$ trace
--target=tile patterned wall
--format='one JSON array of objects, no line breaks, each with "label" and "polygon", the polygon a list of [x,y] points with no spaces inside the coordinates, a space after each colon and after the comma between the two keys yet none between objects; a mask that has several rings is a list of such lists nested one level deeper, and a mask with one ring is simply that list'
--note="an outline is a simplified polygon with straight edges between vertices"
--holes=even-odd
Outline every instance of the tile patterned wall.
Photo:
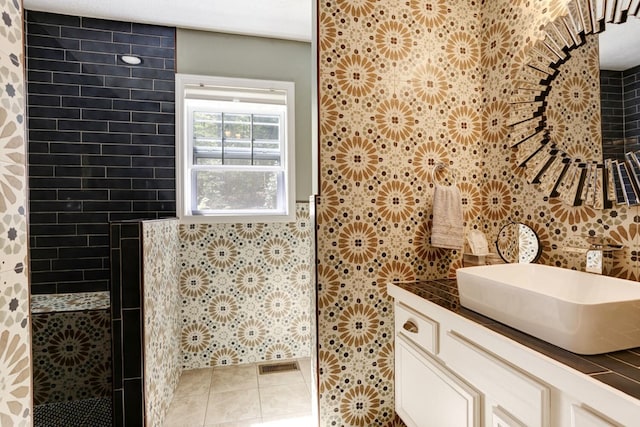
[{"label": "tile patterned wall", "polygon": [[3,380],[3,386],[0,392],[0,426],[28,426],[32,424],[31,378],[32,374],[31,341],[29,322],[29,299],[26,200],[26,169],[24,64],[22,18],[22,3],[16,0],[0,0],[0,11],[2,18],[0,25],[0,326],[0,376]]},{"label": "tile patterned wall", "polygon": [[[393,384],[393,309],[384,284],[393,280],[428,279],[449,276],[461,265],[461,254],[429,246],[433,182],[454,181],[462,195],[466,229],[479,228],[494,240],[499,228],[511,219],[531,225],[541,237],[544,252],[541,262],[571,268],[584,267],[584,261],[561,250],[566,246],[585,247],[584,235],[608,236],[626,245],[616,256],[615,275],[638,280],[638,208],[618,208],[598,213],[589,208],[566,206],[527,183],[522,169],[515,166],[509,133],[510,97],[528,48],[539,36],[541,27],[565,12],[566,0],[500,0],[485,2],[469,0],[329,0],[318,4],[319,33],[320,199],[318,210],[318,280],[321,425],[365,426],[402,424],[394,419]],[[435,165],[442,162],[448,167],[436,172]]]},{"label": "tile patterned wall", "polygon": [[34,405],[106,397],[111,398],[112,390],[110,314],[108,310],[83,310],[79,311],[41,313],[32,313],[33,353],[33,373]]},{"label": "tile patterned wall", "polygon": [[180,298],[178,285],[179,267],[178,219],[147,221],[142,222],[143,244],[144,322],[144,376],[145,418],[147,426],[162,426],[181,373],[181,350],[179,340],[181,326],[180,317]]},{"label": "tile patterned wall", "polygon": [[311,232],[308,203],[297,203],[296,223],[191,225],[180,225],[180,283],[182,329],[180,341],[183,369],[193,369],[211,366],[249,363],[268,360],[309,357],[311,332],[310,311],[310,282]]},{"label": "tile patterned wall", "polygon": [[[175,29],[148,25],[29,11],[26,17],[28,101],[31,265],[32,269],[32,293],[58,293],[108,290],[109,268],[109,221],[143,218],[175,217],[174,142],[174,95]],[[133,54],[142,57],[142,65],[129,67],[118,59],[120,54]]]},{"label": "tile patterned wall", "polygon": [[180,335],[178,276],[178,222],[175,218],[163,220],[115,222],[111,224],[112,280],[111,298],[112,304],[113,366],[113,402],[115,426],[141,425],[162,425],[180,374],[180,349],[176,338]]}]

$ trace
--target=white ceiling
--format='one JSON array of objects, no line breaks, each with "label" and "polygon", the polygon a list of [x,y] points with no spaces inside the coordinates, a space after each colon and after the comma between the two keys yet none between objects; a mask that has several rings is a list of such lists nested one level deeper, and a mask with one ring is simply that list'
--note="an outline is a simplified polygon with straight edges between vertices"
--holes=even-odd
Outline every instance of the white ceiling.
[{"label": "white ceiling", "polygon": [[163,25],[177,27],[285,39],[311,42],[312,24],[312,0],[128,0],[24,0],[24,8],[30,10],[44,11],[63,14]]},{"label": "white ceiling", "polygon": [[604,32],[599,35],[600,58],[600,68],[608,70],[623,71],[638,65],[640,65],[640,19],[631,17],[623,24],[606,24]]}]

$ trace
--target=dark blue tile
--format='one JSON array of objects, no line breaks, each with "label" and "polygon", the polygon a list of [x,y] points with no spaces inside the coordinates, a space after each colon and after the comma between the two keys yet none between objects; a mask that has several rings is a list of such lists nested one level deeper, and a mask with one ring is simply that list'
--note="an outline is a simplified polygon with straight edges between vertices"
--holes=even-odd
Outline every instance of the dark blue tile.
[{"label": "dark blue tile", "polygon": [[25,11],[26,20],[29,22],[45,22],[50,25],[73,26],[80,26],[80,18],[78,17],[67,15],[30,10]]},{"label": "dark blue tile", "polygon": [[27,45],[32,46],[46,47],[64,49],[78,50],[80,47],[80,41],[75,39],[62,38],[58,37],[45,36],[33,34],[27,34],[26,39]]},{"label": "dark blue tile", "polygon": [[27,84],[28,92],[32,94],[57,95],[66,95],[75,96],[79,95],[80,91],[79,87],[75,85],[52,84],[40,83],[33,82]]},{"label": "dark blue tile", "polygon": [[66,107],[94,108],[97,109],[111,109],[113,102],[111,99],[101,99],[89,98],[77,97],[63,96],[62,99],[62,105]]},{"label": "dark blue tile", "polygon": [[127,77],[131,76],[131,68],[129,67],[115,65],[93,64],[88,64],[84,63],[81,68],[83,73],[88,74],[93,74],[109,76],[116,76]]},{"label": "dark blue tile", "polygon": [[134,78],[112,77],[107,77],[105,80],[105,85],[109,87],[125,88],[146,89],[153,89],[153,81],[149,79]]},{"label": "dark blue tile", "polygon": [[52,25],[27,21],[26,30],[27,34],[43,35],[47,36],[60,37],[61,31],[60,26],[56,25]]},{"label": "dark blue tile", "polygon": [[85,97],[112,98],[129,99],[131,95],[130,89],[116,88],[106,88],[98,87],[82,86],[80,92],[80,94]]},{"label": "dark blue tile", "polygon": [[[97,52],[106,53],[123,54],[127,55],[131,53],[131,47],[127,44],[107,42],[85,40],[81,40],[80,50],[86,52]],[[98,61],[102,63],[102,61]]]},{"label": "dark blue tile", "polygon": [[96,86],[100,87],[104,86],[104,76],[94,75],[79,74],[63,73],[57,72],[53,74],[53,83],[68,84],[77,85]]},{"label": "dark blue tile", "polygon": [[[148,156],[150,153],[149,146],[141,145],[135,145],[129,144],[125,145],[121,144],[111,144],[109,145],[104,145],[102,151],[104,155],[132,156]],[[108,166],[119,166],[109,162]],[[129,161],[129,166],[131,163]]]},{"label": "dark blue tile", "polygon": [[76,108],[66,108],[54,107],[44,106],[46,107],[38,106],[30,106],[28,109],[29,116],[32,118],[35,117],[53,119],[80,119],[80,110]]},{"label": "dark blue tile", "polygon": [[85,120],[93,120],[116,121],[129,121],[131,118],[131,113],[124,111],[100,110],[83,109],[82,114],[82,118]]},{"label": "dark blue tile", "polygon": [[[123,168],[107,167],[107,177],[111,178],[114,177],[144,178],[153,178],[154,176],[153,169],[149,168]],[[115,190],[112,190],[112,195]]]},{"label": "dark blue tile", "polygon": [[96,144],[84,143],[57,142],[55,143],[50,143],[50,152],[53,153],[85,154],[99,154],[101,149],[100,145]]},{"label": "dark blue tile", "polygon": [[75,27],[62,27],[60,33],[61,37],[75,39],[84,39],[88,40],[105,41],[110,41],[112,37],[112,33],[108,31],[93,30],[89,29],[84,29]]},{"label": "dark blue tile", "polygon": [[142,380],[138,379],[124,380],[124,400],[125,404],[124,411],[124,424],[127,426],[142,426],[144,423],[143,392]]},{"label": "dark blue tile", "polygon": [[156,134],[156,125],[154,124],[137,123],[121,122],[109,122],[109,132],[136,133]]},{"label": "dark blue tile", "polygon": [[53,81],[52,78],[53,73],[49,71],[45,71],[27,70],[27,82],[33,82],[50,83]]},{"label": "dark blue tile", "polygon": [[58,128],[61,130],[67,130],[90,131],[95,131],[102,132],[107,131],[108,127],[107,122],[101,121],[79,120],[58,120]]},{"label": "dark blue tile", "polygon": [[84,28],[111,31],[127,32],[131,32],[132,24],[128,22],[124,22],[94,18],[82,17],[81,27]]},{"label": "dark blue tile", "polygon": [[101,143],[105,144],[103,147],[109,144],[130,144],[132,139],[131,134],[100,133],[96,132],[84,132],[82,135],[82,142],[90,142]]},{"label": "dark blue tile", "polygon": [[113,110],[136,111],[150,111],[159,112],[161,104],[160,102],[146,101],[115,100],[113,102]]},{"label": "dark blue tile", "polygon": [[57,155],[49,154],[30,154],[28,157],[30,164],[55,165],[81,165],[81,156],[78,154],[55,154]]},{"label": "dark blue tile", "polygon": [[66,132],[42,130],[28,130],[29,141],[40,141],[63,142],[80,142],[80,132]]},{"label": "dark blue tile", "polygon": [[[113,41],[119,43],[124,43],[138,45],[152,46],[157,47],[161,47],[163,38],[159,37],[160,36],[133,34],[119,33],[115,32],[113,36]],[[168,47],[167,45],[162,47]]]},{"label": "dark blue tile", "polygon": [[39,94],[35,95],[31,94],[28,94],[27,101],[28,105],[49,106],[60,106],[62,101],[62,96],[47,95]]},{"label": "dark blue tile", "polygon": [[58,61],[62,61],[65,59],[64,50],[31,46],[27,46],[27,54],[29,58],[34,59],[42,59]]},{"label": "dark blue tile", "polygon": [[62,72],[79,73],[81,68],[79,63],[76,63],[64,61],[56,61],[41,59],[31,58],[27,58],[27,68],[31,70],[59,71]]}]

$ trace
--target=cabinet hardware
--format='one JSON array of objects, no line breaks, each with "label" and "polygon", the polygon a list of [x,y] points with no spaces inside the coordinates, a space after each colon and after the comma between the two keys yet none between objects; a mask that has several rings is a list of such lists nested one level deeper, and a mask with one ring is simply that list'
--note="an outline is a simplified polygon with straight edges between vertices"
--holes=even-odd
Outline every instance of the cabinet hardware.
[{"label": "cabinet hardware", "polygon": [[404,329],[409,332],[414,333],[418,333],[418,327],[413,321],[409,320],[407,320],[403,325],[403,329]]}]

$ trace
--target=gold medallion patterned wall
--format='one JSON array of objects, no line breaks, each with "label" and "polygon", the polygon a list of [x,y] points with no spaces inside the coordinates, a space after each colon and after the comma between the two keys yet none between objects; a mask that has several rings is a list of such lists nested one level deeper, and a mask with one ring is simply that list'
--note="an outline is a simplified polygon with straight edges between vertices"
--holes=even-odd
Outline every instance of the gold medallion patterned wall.
[{"label": "gold medallion patterned wall", "polygon": [[[461,191],[466,229],[479,228],[493,241],[499,228],[511,220],[526,222],[538,232],[544,245],[542,262],[567,267],[579,267],[579,262],[560,252],[562,247],[583,244],[582,235],[608,235],[624,244],[629,252],[618,260],[616,275],[635,278],[636,224],[626,208],[602,212],[566,206],[556,200],[549,200],[538,188],[527,183],[524,169],[516,167],[509,137],[510,100],[518,73],[525,60],[527,47],[537,40],[545,24],[566,12],[566,0],[470,1],[418,0],[330,0],[318,2],[319,78],[320,203],[318,207],[318,286],[321,426],[365,426],[402,424],[394,416],[393,363],[393,307],[385,290],[386,282],[451,276],[461,264],[461,253],[429,246],[433,184],[452,183]],[[570,147],[580,153],[583,147]]]},{"label": "gold medallion patterned wall", "polygon": [[308,203],[296,203],[296,222],[263,224],[182,224],[179,229],[180,241],[179,261],[180,265],[179,281],[181,305],[180,317],[182,325],[180,344],[183,368],[190,369],[307,357],[310,355],[311,330],[310,309],[310,270],[311,232]]},{"label": "gold medallion patterned wall", "polygon": [[26,197],[25,131],[24,66],[22,27],[22,2],[8,0],[0,0],[0,11],[2,18],[0,25],[0,326],[0,377],[3,385],[0,391],[0,426],[30,426],[32,421],[31,377],[32,373],[30,329],[29,324],[29,287],[28,283]]}]

